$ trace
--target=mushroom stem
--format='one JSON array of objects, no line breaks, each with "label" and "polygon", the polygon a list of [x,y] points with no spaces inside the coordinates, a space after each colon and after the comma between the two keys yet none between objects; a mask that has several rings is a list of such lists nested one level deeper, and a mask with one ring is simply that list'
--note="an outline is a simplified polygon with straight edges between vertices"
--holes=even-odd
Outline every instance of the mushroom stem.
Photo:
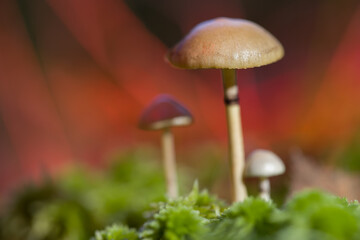
[{"label": "mushroom stem", "polygon": [[241,123],[240,109],[238,95],[238,88],[236,78],[236,69],[222,69],[222,74],[224,89],[224,99],[226,107],[227,121],[228,130],[229,146],[230,167],[231,171],[231,177],[233,192],[233,202],[237,202],[242,201],[247,197],[247,191],[245,186],[243,182],[243,176],[245,161],[244,150],[243,137]]},{"label": "mushroom stem", "polygon": [[270,199],[270,182],[268,178],[260,178],[260,197],[266,201],[270,201],[271,197]]},{"label": "mushroom stem", "polygon": [[177,198],[178,194],[177,176],[176,169],[175,153],[174,144],[174,140],[173,135],[170,129],[171,128],[167,128],[163,130],[162,139],[162,147],[163,161],[165,173],[167,189],[167,193],[168,197],[172,199]]}]

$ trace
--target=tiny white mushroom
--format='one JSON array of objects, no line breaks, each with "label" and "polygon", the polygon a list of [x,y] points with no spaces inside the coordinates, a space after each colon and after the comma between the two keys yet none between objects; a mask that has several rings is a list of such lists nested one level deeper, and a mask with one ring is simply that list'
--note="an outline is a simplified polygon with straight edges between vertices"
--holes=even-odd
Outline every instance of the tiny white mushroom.
[{"label": "tiny white mushroom", "polygon": [[260,178],[260,197],[267,201],[271,200],[270,199],[270,182],[268,178],[273,176],[282,175],[285,171],[285,166],[281,159],[277,155],[272,152],[268,150],[259,149],[254,151],[248,156],[245,171],[245,175],[248,177],[256,177]]}]

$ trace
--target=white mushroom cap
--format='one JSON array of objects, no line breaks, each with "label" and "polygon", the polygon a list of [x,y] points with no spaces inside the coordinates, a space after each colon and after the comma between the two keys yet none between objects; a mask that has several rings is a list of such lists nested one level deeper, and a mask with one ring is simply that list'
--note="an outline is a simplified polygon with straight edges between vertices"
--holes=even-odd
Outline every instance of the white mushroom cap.
[{"label": "white mushroom cap", "polygon": [[268,150],[259,149],[254,151],[248,156],[245,171],[245,175],[249,177],[269,177],[279,175],[284,173],[285,171],[285,166],[281,159],[275,154],[272,152]]}]

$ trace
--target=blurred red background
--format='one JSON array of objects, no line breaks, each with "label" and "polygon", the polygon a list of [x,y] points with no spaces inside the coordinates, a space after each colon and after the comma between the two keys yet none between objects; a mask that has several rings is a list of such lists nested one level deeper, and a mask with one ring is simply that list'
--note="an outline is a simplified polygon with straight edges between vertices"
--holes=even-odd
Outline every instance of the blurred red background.
[{"label": "blurred red background", "polygon": [[270,31],[283,43],[286,53],[283,60],[267,66],[238,72],[246,151],[259,147],[269,147],[281,150],[293,146],[298,146],[308,152],[316,154],[342,147],[358,129],[360,121],[360,5],[358,0],[338,1],[278,1],[256,0],[237,1],[233,0],[165,1],[137,0],[124,2],[119,0],[33,0],[1,0],[0,5],[0,187],[2,192],[26,179],[36,177],[44,169],[55,172],[70,161],[84,161],[98,165],[113,151],[146,143],[157,144],[159,134],[137,130],[137,122],[142,109],[159,93],[171,93],[192,111],[196,121],[193,126],[175,130],[177,143],[180,151],[197,144],[213,142],[225,147],[227,139],[220,72],[216,70],[185,71],[172,68],[164,60],[164,55],[169,47],[175,43],[199,22],[219,16],[245,18],[255,21]]}]

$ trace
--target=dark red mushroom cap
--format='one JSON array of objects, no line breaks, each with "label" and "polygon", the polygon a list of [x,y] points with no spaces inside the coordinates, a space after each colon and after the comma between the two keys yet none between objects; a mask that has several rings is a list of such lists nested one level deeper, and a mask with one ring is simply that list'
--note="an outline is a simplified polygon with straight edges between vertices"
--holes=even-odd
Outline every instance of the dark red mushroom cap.
[{"label": "dark red mushroom cap", "polygon": [[158,130],[172,127],[177,126],[183,126],[191,124],[193,122],[193,118],[190,112],[180,103],[169,95],[163,94],[155,98],[152,102],[143,112],[140,118],[139,124],[139,128],[146,130]]}]

